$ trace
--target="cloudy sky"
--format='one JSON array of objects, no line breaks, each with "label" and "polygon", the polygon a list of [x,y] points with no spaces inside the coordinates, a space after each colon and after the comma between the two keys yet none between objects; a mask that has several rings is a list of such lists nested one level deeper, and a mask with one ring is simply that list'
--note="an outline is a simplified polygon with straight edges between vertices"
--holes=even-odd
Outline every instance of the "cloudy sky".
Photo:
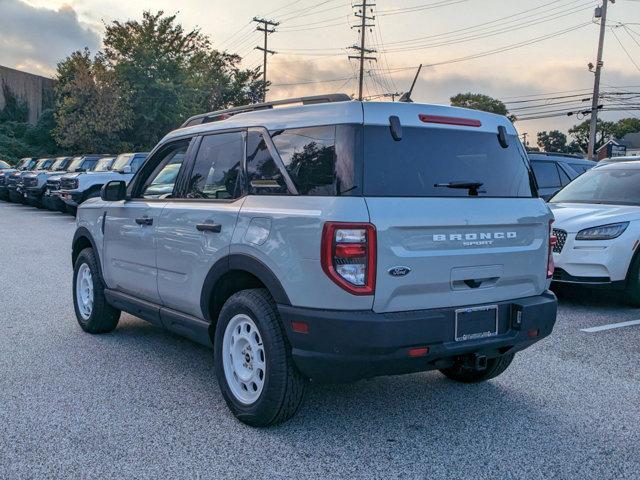
[{"label": "cloudy sky", "polygon": [[[542,111],[584,108],[594,78],[586,64],[595,61],[598,27],[593,20],[594,9],[602,0],[377,0],[371,29],[367,31],[369,48],[376,49],[377,62],[368,62],[365,94],[371,96],[407,89],[418,64],[425,64],[413,97],[419,102],[447,103],[450,96],[466,91],[481,92],[512,102],[530,99],[532,95],[547,96],[579,95],[552,101],[562,103],[555,106],[539,107],[540,103],[509,103],[510,109],[520,115],[534,116]],[[263,40],[250,20],[257,15],[281,22],[269,39],[269,47],[279,52],[269,59],[269,77],[274,86],[270,94],[272,99],[294,95],[333,92],[356,93],[355,62],[348,61],[349,47],[357,41],[353,2],[345,0],[244,0],[233,2],[217,0],[23,0],[0,0],[0,64],[53,77],[56,64],[73,50],[89,47],[93,52],[100,48],[103,22],[139,18],[145,9],[178,13],[179,20],[187,27],[198,27],[211,38],[216,47],[239,53],[248,67],[261,65],[261,54],[253,48]],[[605,46],[603,88],[606,92],[640,91],[640,0],[617,0],[609,9],[609,25]],[[578,121],[575,117],[559,117],[517,122],[518,130],[534,135],[539,130],[558,128],[565,130]],[[640,111],[610,111],[602,114],[606,120],[640,115]],[[610,103],[621,103],[612,96]]]}]

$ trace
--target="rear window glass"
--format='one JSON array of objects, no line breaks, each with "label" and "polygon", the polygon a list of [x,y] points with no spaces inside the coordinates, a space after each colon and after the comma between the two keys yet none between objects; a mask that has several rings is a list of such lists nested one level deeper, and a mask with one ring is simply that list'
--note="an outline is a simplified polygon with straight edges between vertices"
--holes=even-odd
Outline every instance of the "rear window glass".
[{"label": "rear window glass", "polygon": [[525,158],[516,136],[508,136],[509,146],[503,149],[498,140],[497,133],[479,132],[458,129],[403,127],[402,141],[394,141],[387,126],[364,126],[364,194],[370,196],[427,197],[466,197],[475,192],[468,188],[450,188],[457,185],[476,184],[478,197],[532,197],[532,192],[529,174]]},{"label": "rear window glass", "polygon": [[281,130],[271,132],[272,139],[290,177],[300,195],[321,196],[333,196],[347,194],[354,191],[356,185],[355,178],[355,168],[354,127],[343,125],[337,126],[332,125],[297,129]]},{"label": "rear window glass", "polygon": [[537,183],[540,188],[547,188],[562,187],[558,170],[554,162],[542,162],[532,161],[531,165],[536,178]]}]

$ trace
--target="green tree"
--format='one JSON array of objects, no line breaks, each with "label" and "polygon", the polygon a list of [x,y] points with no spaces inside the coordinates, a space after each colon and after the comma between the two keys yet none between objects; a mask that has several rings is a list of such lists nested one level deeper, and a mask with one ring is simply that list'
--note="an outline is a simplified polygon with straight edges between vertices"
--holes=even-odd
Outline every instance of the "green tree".
[{"label": "green tree", "polygon": [[451,105],[453,106],[474,109],[501,115],[509,115],[508,109],[502,101],[483,94],[469,93],[460,93],[450,98]]},{"label": "green tree", "polygon": [[226,107],[231,105],[253,102],[260,97],[265,86],[259,80],[259,70],[243,70],[239,69],[240,57],[212,50],[209,39],[197,30],[186,31],[176,20],[175,15],[165,16],[163,11],[155,13],[145,12],[141,21],[114,22],[106,26],[104,42],[104,57],[116,79],[128,90],[133,118],[126,135],[136,149],[149,149],[165,134],[180,125],[189,116]]},{"label": "green tree", "polygon": [[625,118],[616,122],[614,129],[614,134],[615,138],[619,139],[623,138],[627,134],[640,132],[640,118]]},{"label": "green tree", "polygon": [[131,125],[131,108],[128,93],[117,80],[113,71],[109,70],[106,62],[100,53],[92,59],[89,50],[77,51],[59,64],[56,91],[57,100],[56,105],[54,136],[59,145],[73,152],[81,153],[94,152],[117,152],[131,148],[124,139],[125,130]]},{"label": "green tree", "polygon": [[29,110],[26,102],[14,94],[5,83],[2,88],[6,104],[0,111],[0,159],[14,163],[22,157],[33,156],[39,157],[56,154],[59,150],[52,136],[52,131],[54,123],[52,110],[45,110],[36,124],[32,125],[28,123]]},{"label": "green tree", "polygon": [[558,130],[552,130],[548,132],[544,131],[538,132],[537,137],[537,144],[543,152],[557,152],[562,153],[567,151],[567,136]]},{"label": "green tree", "polygon": [[[575,125],[567,132],[574,138],[570,145],[572,151],[588,152],[590,124],[590,120],[586,120],[578,125]],[[615,136],[616,122],[606,122],[598,119],[597,124],[596,142],[595,147],[596,150]]]}]

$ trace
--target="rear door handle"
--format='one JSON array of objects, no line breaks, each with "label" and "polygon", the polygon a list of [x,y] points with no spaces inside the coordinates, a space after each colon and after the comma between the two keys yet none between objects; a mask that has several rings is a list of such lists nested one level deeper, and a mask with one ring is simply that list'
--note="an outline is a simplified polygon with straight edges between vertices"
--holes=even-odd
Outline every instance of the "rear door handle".
[{"label": "rear door handle", "polygon": [[136,218],[135,221],[138,225],[146,226],[150,226],[153,225],[153,218],[145,216],[146,217]]},{"label": "rear door handle", "polygon": [[210,223],[202,223],[195,226],[198,231],[205,232],[221,233],[221,228],[222,226],[220,224]]}]

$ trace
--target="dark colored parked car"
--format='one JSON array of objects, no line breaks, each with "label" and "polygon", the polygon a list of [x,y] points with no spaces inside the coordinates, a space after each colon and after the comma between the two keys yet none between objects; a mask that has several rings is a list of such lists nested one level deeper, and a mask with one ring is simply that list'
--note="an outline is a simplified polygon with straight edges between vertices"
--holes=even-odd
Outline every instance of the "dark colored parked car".
[{"label": "dark colored parked car", "polygon": [[539,195],[546,201],[548,200],[570,182],[588,170],[594,167],[597,163],[575,155],[557,153],[535,152],[528,152],[531,166],[537,181]]},{"label": "dark colored parked car", "polygon": [[23,159],[19,162],[18,166],[14,172],[6,175],[5,178],[4,184],[0,190],[0,196],[5,195],[7,199],[13,202],[20,202],[21,198],[17,193],[18,184],[23,173],[29,171],[36,169],[39,159],[28,157]]}]

